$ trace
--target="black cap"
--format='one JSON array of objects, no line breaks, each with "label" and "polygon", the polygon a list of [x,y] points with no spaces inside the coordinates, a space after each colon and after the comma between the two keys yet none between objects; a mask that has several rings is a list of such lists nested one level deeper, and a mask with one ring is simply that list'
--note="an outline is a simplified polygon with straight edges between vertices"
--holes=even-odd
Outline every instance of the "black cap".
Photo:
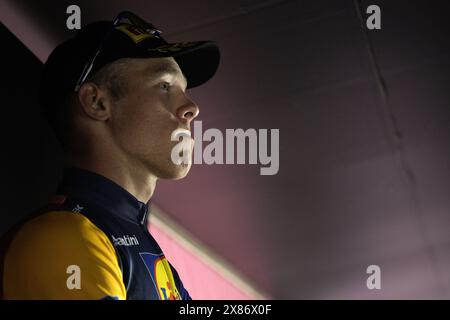
[{"label": "black cap", "polygon": [[[202,41],[169,43],[162,38],[159,30],[146,21],[146,28],[130,23],[122,23],[102,21],[89,24],[84,27],[72,38],[58,45],[52,52],[45,63],[40,85],[40,103],[46,113],[56,107],[60,107],[65,98],[85,79],[79,79],[86,67],[90,67],[89,77],[104,66],[116,60],[123,58],[143,58],[174,57],[187,80],[187,88],[193,88],[206,82],[214,75],[218,67],[220,59],[219,47],[212,41]],[[123,12],[118,15],[128,14],[138,19],[141,19],[129,12]]]}]

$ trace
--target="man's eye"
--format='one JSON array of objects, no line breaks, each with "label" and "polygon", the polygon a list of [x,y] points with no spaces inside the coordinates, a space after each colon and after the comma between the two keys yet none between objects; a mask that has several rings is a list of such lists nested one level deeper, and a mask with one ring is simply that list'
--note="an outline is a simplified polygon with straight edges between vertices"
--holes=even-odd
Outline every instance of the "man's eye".
[{"label": "man's eye", "polygon": [[160,89],[167,91],[169,90],[171,86],[170,83],[166,82],[162,82],[161,84],[160,82]]}]

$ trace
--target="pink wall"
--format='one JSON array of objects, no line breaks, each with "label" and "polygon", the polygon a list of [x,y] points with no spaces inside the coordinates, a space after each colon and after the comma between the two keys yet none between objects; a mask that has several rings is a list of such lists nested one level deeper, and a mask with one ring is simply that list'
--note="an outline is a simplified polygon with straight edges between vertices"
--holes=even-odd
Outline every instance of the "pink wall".
[{"label": "pink wall", "polygon": [[189,292],[193,299],[204,299],[209,300],[214,299],[235,299],[239,300],[254,299],[237,286],[209,266],[198,257],[159,228],[157,226],[151,225],[149,228],[151,233],[161,247],[170,263],[176,268],[182,280],[185,287]]}]

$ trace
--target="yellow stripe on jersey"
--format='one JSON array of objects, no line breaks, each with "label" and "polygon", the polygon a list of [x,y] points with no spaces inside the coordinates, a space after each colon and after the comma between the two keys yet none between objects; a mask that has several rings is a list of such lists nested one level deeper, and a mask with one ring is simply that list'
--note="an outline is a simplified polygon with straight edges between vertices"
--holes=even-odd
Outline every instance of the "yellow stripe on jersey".
[{"label": "yellow stripe on jersey", "polygon": [[65,211],[57,211],[44,214],[25,223],[15,235],[5,255],[3,276],[4,294],[4,299],[101,299],[107,297],[114,297],[118,299],[126,299],[126,290],[123,283],[122,275],[115,250],[107,236],[83,215]]}]

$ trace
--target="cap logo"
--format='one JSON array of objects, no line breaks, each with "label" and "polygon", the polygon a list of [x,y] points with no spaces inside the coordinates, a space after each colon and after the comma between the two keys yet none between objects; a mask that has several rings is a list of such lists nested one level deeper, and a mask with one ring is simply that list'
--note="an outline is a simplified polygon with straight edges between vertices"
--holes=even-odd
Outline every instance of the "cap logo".
[{"label": "cap logo", "polygon": [[181,42],[183,43],[178,43],[163,45],[155,48],[149,49],[147,50],[150,51],[157,51],[162,53],[173,52],[177,52],[185,48],[187,48],[196,45],[196,43],[194,42]]},{"label": "cap logo", "polygon": [[145,39],[150,38],[158,38],[158,36],[154,34],[152,34],[144,30],[133,25],[127,24],[122,24],[118,26],[117,25],[116,29],[121,31],[134,41],[136,43],[138,43]]}]

